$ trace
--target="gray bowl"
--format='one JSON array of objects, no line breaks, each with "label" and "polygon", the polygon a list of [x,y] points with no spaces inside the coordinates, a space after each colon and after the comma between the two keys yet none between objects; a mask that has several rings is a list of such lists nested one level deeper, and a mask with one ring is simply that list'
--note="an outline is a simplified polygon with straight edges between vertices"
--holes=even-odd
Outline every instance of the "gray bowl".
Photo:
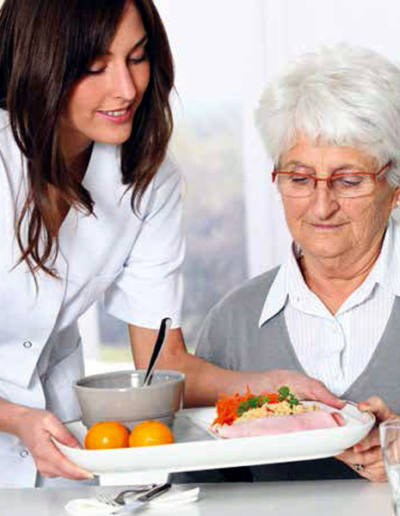
[{"label": "gray bowl", "polygon": [[89,427],[95,422],[106,421],[119,421],[131,428],[141,421],[150,419],[162,421],[171,427],[176,410],[182,408],[185,375],[177,371],[169,370],[154,370],[152,384],[146,387],[142,386],[146,370],[131,370],[106,373],[85,377],[75,382],[74,387],[81,410],[83,424]]}]

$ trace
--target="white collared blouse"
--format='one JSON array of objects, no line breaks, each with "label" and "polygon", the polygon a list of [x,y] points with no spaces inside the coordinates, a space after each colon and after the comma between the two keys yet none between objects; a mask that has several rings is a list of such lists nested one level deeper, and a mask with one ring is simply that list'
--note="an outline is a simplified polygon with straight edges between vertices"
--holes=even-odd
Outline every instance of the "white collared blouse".
[{"label": "white collared blouse", "polygon": [[395,297],[400,295],[400,224],[390,217],[387,227],[380,255],[366,279],[346,300],[335,315],[331,314],[319,298],[306,285],[297,262],[294,246],[287,262],[281,266],[266,298],[259,322],[260,326],[283,309],[289,336],[297,357],[307,374],[324,382],[331,391],[340,397],[364,370],[375,351],[386,326],[391,313]]},{"label": "white collared blouse", "polygon": [[[41,271],[37,272],[38,292],[33,278],[24,262],[17,265],[20,254],[15,235],[16,216],[26,197],[27,187],[26,163],[13,137],[6,111],[0,110],[0,383],[0,396],[9,401],[33,407],[50,409],[64,421],[79,416],[72,390],[72,382],[83,373],[80,339],[76,321],[94,302],[103,298],[106,310],[115,317],[132,324],[148,328],[158,328],[161,318],[168,316],[172,318],[174,328],[181,325],[182,282],[180,270],[184,254],[184,243],[182,235],[181,178],[173,162],[168,158],[144,193],[138,214],[133,213],[130,202],[131,192],[121,183],[120,162],[120,148],[111,145],[95,144],[83,182],[94,200],[94,217],[71,208],[60,229],[59,238],[60,249],[55,265],[60,279],[53,278]],[[28,452],[17,438],[0,432],[0,487],[35,485],[36,471]],[[7,472],[12,465],[14,472],[11,479]]]}]

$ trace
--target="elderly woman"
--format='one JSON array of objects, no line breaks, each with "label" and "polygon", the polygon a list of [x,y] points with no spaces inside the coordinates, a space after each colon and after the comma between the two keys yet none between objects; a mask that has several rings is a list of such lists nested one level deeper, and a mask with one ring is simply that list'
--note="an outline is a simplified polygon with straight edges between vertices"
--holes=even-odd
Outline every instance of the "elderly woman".
[{"label": "elderly woman", "polygon": [[[331,391],[342,398],[359,402],[369,400],[359,408],[375,411],[378,421],[392,417],[400,410],[399,370],[400,364],[400,227],[390,216],[399,199],[400,159],[400,70],[384,58],[367,50],[340,45],[303,56],[282,76],[266,89],[256,115],[257,124],[264,142],[275,163],[272,177],[282,200],[287,224],[293,239],[292,250],[286,263],[242,285],[215,306],[206,319],[199,338],[197,354],[221,366],[237,370],[289,369],[304,373],[325,383]],[[332,478],[364,477],[375,481],[384,479],[384,469],[376,428],[364,441],[335,459],[257,467],[250,470],[253,479]]]}]

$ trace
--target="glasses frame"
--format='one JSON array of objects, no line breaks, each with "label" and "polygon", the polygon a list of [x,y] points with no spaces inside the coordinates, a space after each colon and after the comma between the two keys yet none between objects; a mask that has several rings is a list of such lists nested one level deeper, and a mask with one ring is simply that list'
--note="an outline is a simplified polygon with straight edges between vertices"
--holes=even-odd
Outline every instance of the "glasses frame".
[{"label": "glasses frame", "polygon": [[[318,181],[323,181],[327,183],[327,187],[332,191],[332,178],[336,178],[345,177],[349,175],[356,176],[367,176],[373,178],[374,183],[377,184],[378,181],[383,172],[392,165],[392,161],[389,161],[383,166],[375,173],[366,172],[342,173],[336,173],[334,172],[325,178],[316,176],[311,174],[307,174],[296,172],[285,171],[285,170],[274,169],[272,173],[272,182],[274,183],[278,175],[283,175],[295,177],[307,177],[313,181],[313,188],[310,192],[310,194],[299,196],[289,196],[285,195],[285,197],[296,198],[304,198],[311,197],[316,188]],[[367,194],[359,196],[338,196],[345,198],[356,198],[365,197],[371,194]]]}]

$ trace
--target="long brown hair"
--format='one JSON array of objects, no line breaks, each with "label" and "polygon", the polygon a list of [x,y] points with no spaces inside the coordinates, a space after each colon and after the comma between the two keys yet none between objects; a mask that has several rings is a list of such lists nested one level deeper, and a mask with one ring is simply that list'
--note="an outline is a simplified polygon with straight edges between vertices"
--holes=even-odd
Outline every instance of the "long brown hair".
[{"label": "long brown hair", "polygon": [[5,0],[0,12],[0,107],[8,111],[15,140],[27,160],[29,187],[25,203],[17,218],[16,235],[21,252],[20,262],[25,261],[33,274],[40,269],[55,277],[53,265],[58,252],[58,228],[53,222],[60,219],[60,207],[51,202],[48,185],[55,187],[59,196],[68,206],[82,209],[93,215],[93,202],[89,192],[73,174],[68,173],[59,144],[58,123],[72,88],[78,79],[84,76],[91,62],[108,50],[127,1],[133,1],[141,16],[148,37],[147,52],[151,70],[149,85],[135,114],[131,136],[122,146],[121,159],[122,183],[132,190],[131,203],[134,210],[165,156],[173,125],[169,99],[174,80],[173,63],[170,48],[164,27],[152,0]]}]

